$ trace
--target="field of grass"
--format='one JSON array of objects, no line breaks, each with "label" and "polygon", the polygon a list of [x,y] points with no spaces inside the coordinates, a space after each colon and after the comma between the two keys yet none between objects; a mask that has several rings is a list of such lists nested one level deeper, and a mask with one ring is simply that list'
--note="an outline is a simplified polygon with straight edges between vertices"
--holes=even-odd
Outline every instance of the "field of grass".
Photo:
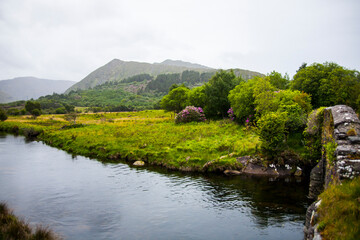
[{"label": "field of grass", "polygon": [[112,113],[80,114],[76,120],[76,125],[72,125],[64,119],[64,115],[42,115],[35,120],[28,116],[11,117],[6,121],[0,123],[0,130],[30,136],[34,136],[48,144],[65,150],[71,153],[95,158],[105,162],[128,161],[132,162],[137,160],[141,160],[149,164],[161,165],[171,169],[176,169],[186,171],[213,171],[229,169],[241,169],[241,165],[237,161],[235,157],[254,154],[260,146],[260,142],[256,133],[243,127],[226,120],[214,121],[209,121],[202,123],[174,124],[173,114],[158,110],[147,111]]}]

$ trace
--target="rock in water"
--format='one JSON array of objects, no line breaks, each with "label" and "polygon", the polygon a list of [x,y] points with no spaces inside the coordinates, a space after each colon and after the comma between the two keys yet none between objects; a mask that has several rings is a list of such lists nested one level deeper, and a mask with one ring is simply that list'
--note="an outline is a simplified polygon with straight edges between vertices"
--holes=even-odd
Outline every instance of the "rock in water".
[{"label": "rock in water", "polygon": [[143,161],[136,161],[132,164],[135,166],[144,166],[145,164],[145,162]]},{"label": "rock in water", "polygon": [[224,174],[229,175],[239,175],[242,173],[240,171],[234,170],[226,170],[225,169]]}]

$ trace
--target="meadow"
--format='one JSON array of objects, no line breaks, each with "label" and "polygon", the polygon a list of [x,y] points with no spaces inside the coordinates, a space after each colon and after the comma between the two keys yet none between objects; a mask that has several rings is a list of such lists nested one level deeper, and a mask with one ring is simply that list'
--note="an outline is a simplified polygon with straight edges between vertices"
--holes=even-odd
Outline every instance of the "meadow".
[{"label": "meadow", "polygon": [[67,115],[41,115],[36,120],[29,116],[13,116],[0,123],[0,131],[22,134],[29,137],[34,137],[52,146],[60,148],[75,155],[81,155],[97,159],[104,162],[113,162],[124,161],[133,162],[139,160],[143,161],[147,164],[158,165],[173,169],[185,171],[222,171],[226,169],[242,169],[241,164],[237,161],[236,157],[255,154],[260,147],[260,140],[255,131],[236,124],[227,119],[222,120],[179,124],[174,124],[174,114],[160,110],[150,110],[138,112],[102,113],[86,114],[77,114],[76,123],[65,120]]}]

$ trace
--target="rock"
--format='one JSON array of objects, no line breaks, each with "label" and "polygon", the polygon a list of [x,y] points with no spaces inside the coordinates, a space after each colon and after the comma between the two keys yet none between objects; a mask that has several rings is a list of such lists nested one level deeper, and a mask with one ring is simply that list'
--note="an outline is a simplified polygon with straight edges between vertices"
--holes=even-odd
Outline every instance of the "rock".
[{"label": "rock", "polygon": [[225,170],[224,173],[226,175],[239,175],[242,173],[240,171],[234,170]]},{"label": "rock", "polygon": [[358,136],[349,136],[348,139],[350,140],[351,144],[353,144],[360,143],[360,137]]},{"label": "rock", "polygon": [[300,177],[301,175],[302,177],[302,170],[297,169],[294,174],[294,176]]},{"label": "rock", "polygon": [[140,161],[136,161],[132,164],[135,166],[144,166],[145,164],[145,162],[143,161],[138,160]]}]

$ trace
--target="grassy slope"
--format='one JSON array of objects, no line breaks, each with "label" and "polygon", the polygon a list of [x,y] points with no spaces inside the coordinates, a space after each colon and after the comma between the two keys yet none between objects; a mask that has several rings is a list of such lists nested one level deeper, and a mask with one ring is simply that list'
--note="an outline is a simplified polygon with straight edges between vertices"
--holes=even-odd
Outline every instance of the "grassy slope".
[{"label": "grassy slope", "polygon": [[[113,161],[126,160],[130,161],[141,160],[153,164],[165,166],[169,168],[187,171],[211,171],[229,169],[240,169],[241,165],[236,161],[236,157],[255,153],[256,148],[259,144],[259,138],[255,133],[246,131],[243,127],[224,120],[201,123],[195,123],[175,125],[169,113],[160,110],[156,111],[97,114],[84,114],[79,116],[77,122],[85,125],[79,128],[59,129],[67,123],[60,115],[49,116],[40,116],[36,121],[27,117],[11,117],[5,122],[0,122],[0,129],[11,132],[16,125],[22,134],[27,127],[43,132],[38,138],[50,145],[61,148],[72,153],[95,158],[104,161]],[[211,160],[215,160],[205,168],[202,167]]]},{"label": "grassy slope", "polygon": [[341,239],[354,240],[359,239],[360,235],[360,177],[353,180],[344,182],[340,185],[334,185],[325,190],[320,196],[322,200],[319,209],[319,229],[324,239]]}]

